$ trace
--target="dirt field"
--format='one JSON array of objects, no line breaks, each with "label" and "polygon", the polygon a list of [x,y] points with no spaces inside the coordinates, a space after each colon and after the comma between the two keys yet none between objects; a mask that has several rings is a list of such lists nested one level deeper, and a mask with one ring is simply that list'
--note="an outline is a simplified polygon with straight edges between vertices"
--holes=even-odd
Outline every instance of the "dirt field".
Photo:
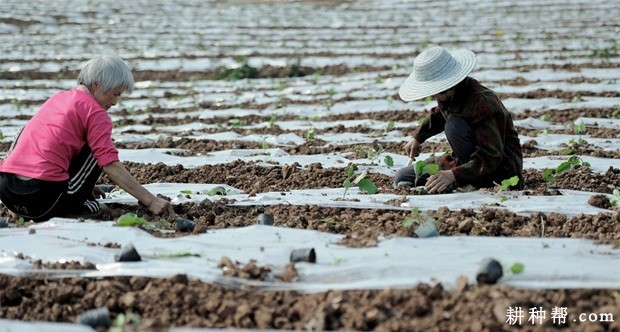
[{"label": "dirt field", "polygon": [[[42,226],[11,219],[8,229],[0,229],[0,330],[21,330],[43,321],[45,330],[61,330],[87,310],[107,307],[113,325],[130,330],[151,330],[178,327],[303,330],[458,331],[620,331],[620,214],[617,206],[620,184],[620,57],[618,45],[620,7],[613,1],[508,1],[500,2],[464,1],[216,1],[62,2],[4,0],[0,6],[0,147],[4,157],[17,132],[51,94],[72,87],[82,62],[102,52],[116,52],[131,64],[137,84],[135,92],[109,111],[115,125],[114,140],[128,169],[142,184],[150,184],[174,203],[177,214],[196,223],[191,233],[178,231],[176,223],[163,223],[118,190],[105,202],[111,209],[93,220],[53,220]],[[471,49],[479,59],[472,76],[497,92],[512,113],[523,145],[525,191],[504,193],[499,187],[466,194],[428,195],[392,185],[392,174],[407,161],[403,147],[433,101],[401,102],[397,89],[410,73],[414,56],[429,45]],[[470,270],[444,272],[439,267],[444,259],[461,260],[459,251],[427,260],[413,255],[406,258],[423,278],[392,284],[388,271],[407,277],[405,268],[390,270],[372,256],[326,261],[320,247],[317,265],[268,258],[281,242],[256,235],[261,251],[238,251],[238,258],[212,254],[222,248],[211,248],[183,266],[180,257],[172,257],[169,272],[164,264],[135,270],[121,263],[108,264],[94,253],[125,246],[112,222],[128,212],[135,212],[153,226],[134,230],[156,240],[201,241],[208,236],[233,237],[255,229],[258,214],[273,215],[276,231],[309,232],[353,256],[396,243],[395,251],[425,250],[427,243],[402,223],[417,209],[436,221],[438,233],[456,248],[463,241],[506,240],[477,255],[517,257],[529,241],[541,241],[529,262],[526,256],[524,277],[508,276],[495,285],[479,285]],[[378,187],[377,195],[342,188],[350,162]],[[107,232],[103,242],[52,235],[48,231],[86,228],[93,224]],[[422,146],[424,157],[450,150],[445,138],[438,136]],[[67,252],[44,247],[49,240],[81,242]],[[189,189],[188,184],[221,185],[224,192],[216,195]],[[572,257],[551,255],[544,245],[554,247],[556,242],[578,253]],[[203,264],[219,273],[214,277],[193,277]],[[566,172],[556,171],[561,162],[573,161]],[[9,216],[8,210],[0,204],[0,216]],[[522,309],[521,323],[512,311]],[[546,271],[540,257],[550,260]],[[548,168],[556,177],[544,177]],[[361,274],[344,274],[348,268]],[[111,184],[104,174],[100,182]]]}]

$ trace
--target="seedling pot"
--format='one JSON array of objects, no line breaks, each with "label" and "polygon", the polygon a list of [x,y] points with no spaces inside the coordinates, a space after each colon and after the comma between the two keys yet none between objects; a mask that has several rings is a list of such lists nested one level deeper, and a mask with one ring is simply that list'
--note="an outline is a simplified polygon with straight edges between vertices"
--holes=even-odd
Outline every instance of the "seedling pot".
[{"label": "seedling pot", "polygon": [[262,213],[257,216],[257,224],[270,226],[274,224],[274,219],[272,215]]},{"label": "seedling pot", "polygon": [[7,217],[0,217],[0,228],[5,228],[9,227],[9,218]]},{"label": "seedling pot", "polygon": [[290,257],[290,262],[305,262],[316,263],[316,257],[315,250],[312,248],[308,248],[304,249],[297,249],[292,251]]},{"label": "seedling pot", "polygon": [[118,262],[134,262],[141,261],[141,257],[133,245],[133,244],[129,243],[129,244],[122,248],[120,255],[117,255],[116,260]]},{"label": "seedling pot", "polygon": [[491,258],[486,258],[482,263],[476,275],[477,282],[480,284],[495,284],[502,277],[503,273],[503,269],[500,263],[496,260]]},{"label": "seedling pot", "polygon": [[176,229],[180,232],[191,232],[193,231],[195,227],[195,223],[191,220],[180,217],[176,217]]},{"label": "seedling pot", "polygon": [[84,312],[76,317],[76,323],[78,324],[87,325],[95,329],[100,327],[109,328],[111,325],[110,313],[107,307],[100,307],[102,308],[92,309]]},{"label": "seedling pot", "polygon": [[414,231],[417,237],[422,238],[432,237],[437,236],[439,235],[434,222],[430,221],[426,221],[418,226]]}]

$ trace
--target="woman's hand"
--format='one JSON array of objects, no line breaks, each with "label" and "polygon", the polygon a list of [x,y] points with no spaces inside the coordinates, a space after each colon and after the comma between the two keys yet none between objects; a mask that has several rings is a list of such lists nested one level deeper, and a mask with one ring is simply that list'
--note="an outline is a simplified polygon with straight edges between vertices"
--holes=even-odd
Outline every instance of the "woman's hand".
[{"label": "woman's hand", "polygon": [[418,155],[419,157],[420,149],[420,142],[419,142],[414,138],[412,138],[409,142],[404,145],[404,148],[409,158],[413,161]]},{"label": "woman's hand", "polygon": [[429,177],[426,184],[426,190],[430,193],[437,193],[441,192],[445,190],[452,184],[456,181],[454,174],[451,170],[445,170],[437,173]]},{"label": "woman's hand", "polygon": [[176,217],[176,215],[170,202],[164,199],[159,197],[155,197],[148,206],[149,210],[155,215],[160,215],[169,219]]}]

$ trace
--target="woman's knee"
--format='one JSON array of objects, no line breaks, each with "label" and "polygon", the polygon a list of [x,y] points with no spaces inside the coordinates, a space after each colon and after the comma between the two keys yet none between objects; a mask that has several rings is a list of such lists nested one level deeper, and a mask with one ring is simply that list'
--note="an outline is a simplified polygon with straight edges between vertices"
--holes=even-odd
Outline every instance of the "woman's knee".
[{"label": "woman's knee", "polygon": [[472,131],[468,123],[463,119],[459,117],[451,117],[446,123],[444,129],[445,134],[448,140],[465,140],[470,141],[472,137]]}]

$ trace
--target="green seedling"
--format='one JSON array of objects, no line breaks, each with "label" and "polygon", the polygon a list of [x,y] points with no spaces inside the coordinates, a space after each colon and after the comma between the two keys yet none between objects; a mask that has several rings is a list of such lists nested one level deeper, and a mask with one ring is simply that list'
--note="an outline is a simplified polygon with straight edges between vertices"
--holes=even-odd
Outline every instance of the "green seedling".
[{"label": "green seedling", "polygon": [[201,257],[201,255],[197,253],[193,253],[186,251],[182,251],[184,252],[173,253],[157,254],[155,255],[157,258],[166,259],[183,258],[188,257]]},{"label": "green seedling", "polygon": [[0,140],[4,139],[5,137],[2,132],[1,130],[0,132]]},{"label": "green seedling", "polygon": [[411,211],[411,215],[405,218],[402,222],[402,224],[403,228],[408,229],[412,227],[414,225],[419,225],[423,224],[427,222],[435,222],[435,219],[429,216],[426,212],[418,210],[420,209],[416,207],[414,207]]},{"label": "green seedling", "polygon": [[275,113],[272,113],[270,116],[269,123],[269,127],[272,128],[274,127],[277,119],[277,117]]},{"label": "green seedling", "polygon": [[192,190],[188,189],[184,189],[180,191],[182,193],[180,194],[189,195],[193,194]]},{"label": "green seedling", "polygon": [[267,138],[265,137],[262,138],[261,148],[264,150],[269,149],[270,147],[269,143],[266,142]]},{"label": "green seedling", "polygon": [[432,163],[434,164],[426,164],[424,161],[420,160],[413,164],[413,168],[415,175],[415,181],[414,186],[417,186],[418,184],[419,179],[425,174],[432,175],[436,174],[439,170],[439,165]]},{"label": "green seedling", "polygon": [[498,188],[497,194],[500,199],[500,202],[504,202],[509,199],[505,195],[501,194],[506,191],[512,186],[516,186],[519,182],[519,177],[517,176],[513,176],[513,177],[506,179],[502,180],[501,184],[497,184],[495,185],[499,185],[499,190]]},{"label": "green seedling", "polygon": [[236,119],[229,119],[229,123],[232,127],[237,128],[241,126],[241,120],[234,118]]},{"label": "green seedling", "polygon": [[395,129],[395,122],[391,120],[387,123],[385,130],[384,131],[385,135],[386,134],[390,131],[393,131],[391,130]]},{"label": "green seedling", "polygon": [[242,64],[233,68],[221,67],[216,69],[216,79],[222,79],[230,81],[254,78],[258,77],[258,70],[255,68],[249,65],[247,59],[240,59],[236,60]]},{"label": "green seedling", "polygon": [[519,274],[523,272],[525,267],[523,266],[525,265],[519,262],[516,262],[511,265],[510,266],[502,264],[504,272],[504,275],[515,274]]},{"label": "green seedling", "polygon": [[306,138],[309,140],[314,140],[315,138],[315,134],[314,129],[308,129],[306,133]]},{"label": "green seedling", "polygon": [[112,325],[108,331],[111,332],[120,332],[124,331],[124,327],[127,325],[138,326],[141,324],[141,319],[137,314],[133,313],[131,309],[127,309],[126,313],[119,313],[112,323]]},{"label": "green seedling", "polygon": [[576,156],[571,156],[568,160],[561,163],[554,169],[545,168],[542,173],[543,180],[550,184],[555,182],[556,178],[559,174],[563,173],[575,167],[581,166],[586,167],[591,167],[590,163],[584,161],[580,158]]},{"label": "green seedling", "polygon": [[210,196],[214,196],[219,195],[224,196],[231,192],[233,190],[231,189],[223,189],[225,188],[221,186],[217,186],[213,188],[206,192],[206,195]]},{"label": "green seedling", "polygon": [[347,170],[347,177],[343,182],[343,186],[345,190],[343,194],[343,199],[345,199],[348,189],[354,184],[358,185],[359,191],[365,192],[369,194],[375,194],[378,190],[375,184],[370,180],[366,178],[367,170],[365,170],[355,178],[355,173],[356,165],[352,163],[349,166]]},{"label": "green seedling", "polygon": [[551,117],[550,116],[549,114],[544,114],[540,116],[539,119],[546,122],[549,122]]},{"label": "green seedling", "polygon": [[343,258],[334,258],[333,263],[333,265],[340,265],[346,262],[347,260]]},{"label": "green seedling", "polygon": [[610,202],[612,207],[617,207],[620,200],[620,190],[616,188],[613,191],[612,197],[610,198]]},{"label": "green seedling", "polygon": [[574,130],[576,134],[580,135],[585,134],[587,130],[586,127],[585,123],[581,122],[580,123],[574,124]]},{"label": "green seedling", "polygon": [[25,221],[23,217],[20,217],[18,220],[17,225],[22,226],[25,224]]},{"label": "green seedling", "polygon": [[11,103],[15,109],[15,110],[17,113],[21,112],[22,108],[23,105],[21,101],[16,99],[12,99],[14,100],[11,100]]},{"label": "green seedling", "polygon": [[126,213],[119,217],[117,221],[117,226],[122,227],[124,227],[137,225],[141,226],[146,225],[149,223],[143,218],[139,217],[134,213]]},{"label": "green seedling", "polygon": [[[378,143],[376,147],[372,147],[366,150],[361,149],[356,152],[359,157],[366,157],[370,159],[370,163],[379,165],[381,161],[377,161],[381,153],[385,151],[384,147]],[[394,164],[393,158],[387,154],[383,160],[388,167],[392,167]]]}]

